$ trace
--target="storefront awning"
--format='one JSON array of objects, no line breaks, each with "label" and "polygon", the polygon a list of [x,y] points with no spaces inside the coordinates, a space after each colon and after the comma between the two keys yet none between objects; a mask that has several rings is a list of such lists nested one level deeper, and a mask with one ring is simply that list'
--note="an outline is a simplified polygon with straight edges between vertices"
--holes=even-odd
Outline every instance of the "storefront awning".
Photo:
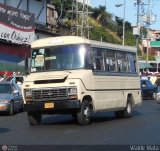
[{"label": "storefront awning", "polygon": [[153,68],[153,66],[146,62],[139,62],[139,69],[146,69]]},{"label": "storefront awning", "polygon": [[153,47],[159,47],[160,49],[160,41],[150,41],[150,46]]}]

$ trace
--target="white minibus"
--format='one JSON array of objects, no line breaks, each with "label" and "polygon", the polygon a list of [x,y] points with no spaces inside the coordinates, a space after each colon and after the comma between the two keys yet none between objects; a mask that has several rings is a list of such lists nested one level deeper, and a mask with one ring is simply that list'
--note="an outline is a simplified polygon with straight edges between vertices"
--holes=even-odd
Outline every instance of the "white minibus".
[{"label": "white minibus", "polygon": [[135,48],[126,46],[112,44],[90,40],[75,36],[61,36],[59,37],[47,38],[34,41],[31,46],[32,49],[31,54],[31,60],[29,73],[24,82],[22,87],[24,103],[25,108],[27,112],[29,124],[34,125],[41,124],[42,114],[70,114],[77,120],[80,125],[88,125],[91,121],[91,113],[105,111],[114,111],[117,117],[132,117],[132,109],[136,106],[141,104],[141,94],[140,79],[137,66],[137,52]]}]

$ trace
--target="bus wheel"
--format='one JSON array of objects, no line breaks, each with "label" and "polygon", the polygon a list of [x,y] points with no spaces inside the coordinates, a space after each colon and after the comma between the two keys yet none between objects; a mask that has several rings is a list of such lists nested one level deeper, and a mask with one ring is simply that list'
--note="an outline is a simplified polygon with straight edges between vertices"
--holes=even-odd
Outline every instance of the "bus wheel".
[{"label": "bus wheel", "polygon": [[30,125],[32,126],[39,125],[41,122],[42,115],[40,113],[32,112],[27,112],[28,116],[28,120]]},{"label": "bus wheel", "polygon": [[128,101],[127,104],[126,108],[123,110],[119,111],[115,111],[115,114],[117,118],[130,117],[132,116],[132,105],[131,101]]},{"label": "bus wheel", "polygon": [[128,100],[127,105],[124,111],[123,112],[123,116],[126,117],[131,117],[132,115],[132,104],[130,100],[129,102]]},{"label": "bus wheel", "polygon": [[12,116],[14,113],[14,103],[11,101],[8,113],[9,116]]},{"label": "bus wheel", "polygon": [[80,125],[86,125],[90,124],[91,120],[91,106],[89,102],[85,100],[85,101],[82,102],[81,108],[79,112],[77,114],[77,120]]}]

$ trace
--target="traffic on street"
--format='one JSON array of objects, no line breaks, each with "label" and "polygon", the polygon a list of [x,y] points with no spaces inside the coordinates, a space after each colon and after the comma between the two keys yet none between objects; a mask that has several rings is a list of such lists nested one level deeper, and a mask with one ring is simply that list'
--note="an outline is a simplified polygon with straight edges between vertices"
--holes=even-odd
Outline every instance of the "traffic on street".
[{"label": "traffic on street", "polygon": [[45,115],[43,116],[41,124],[37,126],[31,126],[28,124],[26,112],[16,112],[13,116],[9,116],[5,114],[1,113],[0,116],[0,144],[17,145],[139,145],[147,145],[145,144],[154,145],[159,145],[160,136],[159,133],[160,122],[159,118],[160,114],[160,104],[152,100],[145,100],[140,107],[134,109],[132,118],[116,118],[113,112],[95,113],[92,117],[92,123],[87,126],[82,126],[78,125],[71,115]]},{"label": "traffic on street", "polygon": [[34,150],[43,151],[99,151],[103,150],[112,151],[160,151],[160,71],[160,49],[159,6],[160,1],[148,0],[121,1],[117,0],[108,3],[107,0],[98,1],[94,0],[18,0],[14,1],[0,0],[0,151],[30,151]]}]

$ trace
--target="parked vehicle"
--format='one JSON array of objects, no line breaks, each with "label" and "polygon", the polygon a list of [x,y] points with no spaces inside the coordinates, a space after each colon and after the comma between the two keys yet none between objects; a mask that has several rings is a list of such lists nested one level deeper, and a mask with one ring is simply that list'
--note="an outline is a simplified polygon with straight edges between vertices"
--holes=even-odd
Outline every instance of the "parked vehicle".
[{"label": "parked vehicle", "polygon": [[149,80],[141,80],[141,84],[142,96],[143,99],[156,99],[157,90],[157,86],[153,85]]},{"label": "parked vehicle", "polygon": [[5,81],[1,81],[3,82],[0,82],[0,112],[4,112],[4,111],[8,113],[8,115],[13,115],[14,111],[19,110],[23,110],[23,101],[21,91],[17,84]]},{"label": "parked vehicle", "polygon": [[157,87],[157,91],[156,100],[159,105],[160,103],[160,86]]},{"label": "parked vehicle", "polygon": [[26,77],[22,75],[18,75],[20,76],[9,76],[2,81],[5,81],[15,83],[19,86],[20,90],[21,88],[21,87]]},{"label": "parked vehicle", "polygon": [[25,79],[25,76],[19,75],[21,76],[8,76],[7,78],[3,79],[8,82],[15,82],[20,81],[22,84]]}]

